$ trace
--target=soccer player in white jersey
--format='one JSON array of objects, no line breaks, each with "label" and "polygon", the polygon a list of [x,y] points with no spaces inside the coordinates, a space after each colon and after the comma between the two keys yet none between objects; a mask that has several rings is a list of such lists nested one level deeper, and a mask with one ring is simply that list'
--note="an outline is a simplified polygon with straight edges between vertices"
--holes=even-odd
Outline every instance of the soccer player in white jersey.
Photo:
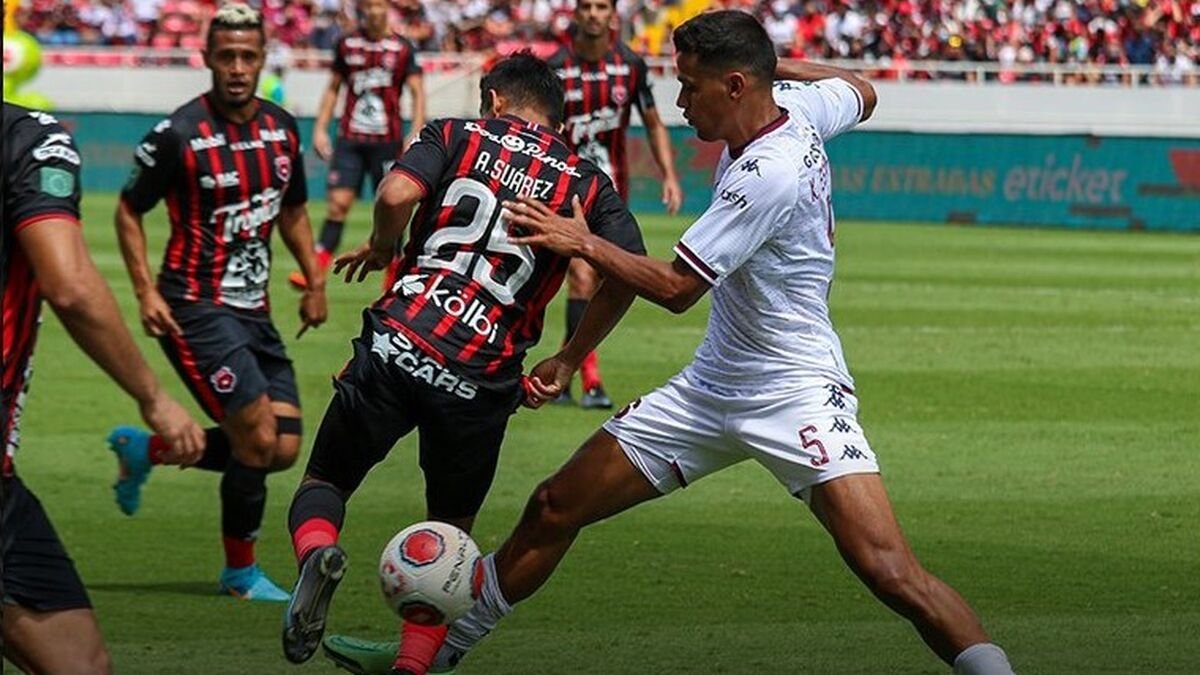
[{"label": "soccer player in white jersey", "polygon": [[[527,231],[520,241],[586,259],[610,278],[630,285],[640,296],[680,313],[711,290],[712,308],[706,335],[690,366],[610,420],[555,474],[536,488],[515,531],[485,563],[480,600],[466,617],[453,625],[433,670],[452,665],[518,603],[531,596],[548,579],[583,527],[665,494],[742,460],[753,459],[767,468],[790,493],[804,500],[830,534],[847,564],[879,599],[912,623],[930,648],[959,674],[1011,674],[1005,652],[990,642],[978,618],[957,592],[922,568],[901,532],[880,477],[876,457],[856,419],[857,398],[826,303],[834,269],[830,171],[823,142],[868,118],[876,102],[872,86],[846,71],[801,66],[792,73],[810,81],[771,83],[777,64],[768,36],[755,19],[738,11],[703,13],[674,31],[681,91],[678,103],[701,140],[725,142],[710,207],[683,235],[672,263],[627,254],[591,236],[578,212],[570,219],[525,202],[509,204],[511,226]],[[590,347],[591,336],[582,333],[531,372],[531,405],[553,398]]]}]

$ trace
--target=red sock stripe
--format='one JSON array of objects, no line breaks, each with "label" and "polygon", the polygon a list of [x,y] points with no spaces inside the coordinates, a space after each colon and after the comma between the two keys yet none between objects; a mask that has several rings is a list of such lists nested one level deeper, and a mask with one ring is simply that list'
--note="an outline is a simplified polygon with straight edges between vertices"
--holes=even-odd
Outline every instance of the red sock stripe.
[{"label": "red sock stripe", "polygon": [[163,455],[171,449],[169,445],[160,435],[152,435],[149,441],[148,452],[148,457],[152,465],[159,465],[163,463]]},{"label": "red sock stripe", "polygon": [[423,626],[405,622],[402,627],[399,653],[394,663],[394,668],[401,670],[408,670],[418,675],[425,675],[431,665],[433,660],[444,641],[448,632],[448,626]]},{"label": "red sock stripe", "polygon": [[315,517],[307,520],[300,525],[292,535],[292,540],[297,562],[302,561],[309,552],[320,547],[336,544],[339,534],[337,527],[330,521],[323,518]]},{"label": "red sock stripe", "polygon": [[585,391],[601,385],[602,383],[600,376],[597,353],[594,351],[588,354],[583,361],[580,368],[580,375],[583,387]]},{"label": "red sock stripe", "polygon": [[235,537],[223,536],[223,543],[225,552],[226,566],[232,568],[240,568],[249,566],[255,563],[254,541],[241,539]]}]

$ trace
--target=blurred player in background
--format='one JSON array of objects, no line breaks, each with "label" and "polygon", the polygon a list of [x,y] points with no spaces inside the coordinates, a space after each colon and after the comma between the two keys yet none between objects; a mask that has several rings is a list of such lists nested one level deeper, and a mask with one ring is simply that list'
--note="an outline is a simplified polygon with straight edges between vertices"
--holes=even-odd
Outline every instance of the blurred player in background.
[{"label": "blurred player in background", "polygon": [[[1012,675],[1005,652],[990,642],[978,618],[958,593],[921,567],[897,523],[873,452],[856,417],[858,404],[826,302],[834,271],[834,226],[830,167],[823,143],[869,117],[875,105],[874,88],[848,71],[799,65],[793,73],[807,81],[771,82],[778,66],[770,39],[754,17],[736,10],[701,14],[677,28],[673,35],[681,90],[678,103],[700,140],[725,142],[710,207],[680,238],[673,263],[631,256],[591,236],[581,218],[565,219],[532,202],[506,203],[513,226],[531,233],[514,241],[588,259],[611,280],[621,280],[640,295],[675,312],[685,311],[711,290],[712,306],[707,331],[692,363],[680,373],[612,418],[555,474],[536,488],[515,530],[494,554],[483,558],[480,600],[467,616],[454,623],[434,665],[452,666],[520,602],[534,594],[549,578],[585,526],[671,492],[736,463],[752,458],[769,470],[789,493],[805,501],[832,537],[845,562],[883,603],[910,621],[930,648],[959,674]],[[579,335],[560,353],[531,370],[530,404],[536,406],[559,395],[589,344]]]},{"label": "blurred player in background", "polygon": [[[579,156],[592,162],[610,177],[624,201],[629,199],[629,166],[626,145],[632,110],[636,108],[644,124],[653,157],[663,175],[662,201],[670,214],[676,213],[681,205],[682,192],[675,170],[668,131],[655,105],[645,61],[616,38],[615,25],[619,22],[614,0],[577,0],[574,13],[575,31],[571,41],[560,48],[548,61],[565,84],[565,134]],[[565,342],[574,334],[587,302],[598,284],[595,270],[582,259],[573,259],[567,281],[568,293]],[[604,388],[596,354],[591,352],[580,367],[582,390],[580,405],[585,408],[612,408],[612,403]],[[571,400],[569,386],[558,399],[566,404]]]},{"label": "blurred player in background", "polygon": [[[300,137],[295,118],[277,106],[254,96],[264,61],[264,36],[260,15],[242,3],[223,5],[210,24],[204,56],[212,75],[212,88],[159,122],[136,149],[134,171],[120,198],[115,216],[119,241],[138,301],[144,331],[159,340],[168,358],[205,412],[220,426],[206,430],[207,448],[197,467],[223,473],[220,487],[225,567],[220,576],[221,591],[249,600],[287,601],[287,594],[271,582],[257,565],[254,550],[265,507],[267,473],[289,468],[296,461],[301,439],[301,410],[293,367],[269,313],[270,236],[275,228],[303,270],[308,284],[299,304],[303,328],[320,325],[327,315],[323,272],[316,263],[306,205],[307,195]],[[131,516],[139,507],[141,485],[170,443],[133,427],[118,427],[108,439],[124,470],[115,490],[120,510]],[[157,283],[148,263],[142,216],[164,199],[172,229]]]},{"label": "blurred player in background", "polygon": [[[449,522],[469,532],[493,480],[508,420],[522,400],[521,374],[524,355],[541,337],[545,309],[567,274],[568,259],[546,250],[513,245],[499,202],[525,195],[553,209],[567,209],[573,196],[582,201],[581,212],[595,235],[636,256],[644,252],[640,230],[606,175],[574,154],[556,130],[561,123],[564,88],[551,69],[536,57],[524,52],[501,62],[481,80],[481,119],[442,119],[427,125],[381,186],[375,209],[375,225],[369,244],[338,259],[335,272],[344,267],[347,281],[387,267],[416,208],[395,284],[365,313],[362,334],[353,341],[353,358],[335,382],[335,394],[318,431],[305,476],[290,508],[289,523],[300,572],[284,622],[283,643],[286,657],[297,664],[310,658],[319,645],[331,597],[343,574],[347,556],[337,545],[347,501],[373,466],[383,460],[399,439],[418,428],[428,519]],[[578,332],[597,344],[630,306],[632,295],[624,285],[608,281],[598,288]],[[404,623],[396,671],[423,675],[445,633],[445,627],[429,628]]]},{"label": "blurred player in background", "polygon": [[51,115],[3,103],[3,222],[0,231],[0,288],[3,318],[2,380],[0,395],[4,451],[0,473],[0,626],[4,657],[28,673],[110,673],[109,658],[83,583],[40,502],[18,477],[13,461],[20,442],[20,419],[32,371],[32,355],[40,318],[41,299],[45,298],[79,347],[137,402],[143,419],[169,442],[174,450],[162,459],[171,463],[196,462],[204,448],[204,433],[179,404],[167,395],[145,361],[122,320],[116,300],[88,254],[80,223],[80,156],[71,136]]},{"label": "blurred player in background", "polygon": [[[375,189],[404,149],[404,129],[400,109],[403,88],[407,87],[411,96],[411,128],[419,131],[425,124],[425,96],[421,69],[415,59],[415,49],[411,42],[388,26],[389,4],[386,0],[357,0],[361,28],[339,40],[335,48],[330,80],[321,100],[313,132],[313,147],[322,159],[330,160],[327,191],[328,213],[317,242],[317,258],[323,269],[327,268],[340,243],[346,219],[354,200],[361,194],[365,178],[369,177]],[[327,130],[343,85],[347,92],[338,125],[336,143],[331,144]],[[288,277],[293,287],[303,290],[305,281],[303,273],[295,272]]]}]

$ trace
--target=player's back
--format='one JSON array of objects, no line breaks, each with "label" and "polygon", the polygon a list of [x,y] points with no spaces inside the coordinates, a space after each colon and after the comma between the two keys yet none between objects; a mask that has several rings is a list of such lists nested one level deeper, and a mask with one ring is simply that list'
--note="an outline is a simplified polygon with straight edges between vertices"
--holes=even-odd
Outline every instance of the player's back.
[{"label": "player's back", "polygon": [[568,260],[549,251],[511,243],[508,223],[502,216],[501,202],[527,196],[569,214],[572,196],[579,195],[593,231],[629,249],[641,252],[641,237],[636,225],[604,174],[572,153],[560,135],[514,116],[487,119],[448,119],[431,122],[395,168],[424,186],[426,194],[412,224],[397,283],[379,306],[398,318],[428,346],[455,363],[464,374],[504,383],[518,376],[524,351],[540,337],[544,310],[563,280]]},{"label": "player's back", "polygon": [[853,383],[829,315],[828,298],[834,274],[835,221],[832,207],[831,172],[823,141],[855,125],[862,110],[859,101],[837,98],[847,94],[841,88],[828,83],[827,90],[802,89],[790,97],[790,86],[805,87],[802,83],[788,83],[788,88],[777,87],[776,100],[788,113],[743,148],[724,152],[717,168],[712,207],[683,237],[676,251],[714,285],[710,325],[689,372],[696,379],[726,389],[760,389],[791,386],[799,377],[822,377],[849,386]]}]

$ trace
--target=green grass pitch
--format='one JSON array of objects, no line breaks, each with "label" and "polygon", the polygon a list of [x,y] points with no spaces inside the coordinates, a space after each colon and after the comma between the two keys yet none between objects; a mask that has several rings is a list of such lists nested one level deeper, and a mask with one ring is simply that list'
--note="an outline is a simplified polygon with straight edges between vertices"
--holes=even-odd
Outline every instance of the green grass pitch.
[{"label": "green grass pitch", "polygon": [[[965,594],[1021,673],[1200,673],[1200,238],[845,222],[839,227],[839,265],[831,304],[862,399],[861,415],[902,521],[921,560]],[[462,675],[947,673],[904,622],[877,604],[850,575],[809,513],[757,466],[745,464],[585,532],[549,586],[515,613],[459,670]],[[88,584],[119,673],[333,673],[321,656],[299,669],[285,663],[279,645],[281,606],[243,603],[214,594],[220,556],[216,475],[195,471],[157,470],[146,487],[142,510],[134,519],[121,516],[112,501],[113,460],[102,442],[111,425],[136,419],[134,406],[81,355],[49,312],[38,345],[18,467],[46,505]],[[350,504],[344,538],[352,566],[331,611],[331,630],[385,639],[396,626],[378,594],[375,571],[379,550],[393,533],[423,516],[422,485],[410,437],[371,476]],[[513,525],[527,494],[605,419],[602,413],[551,409],[514,416],[498,476],[474,533],[483,550],[493,549]],[[613,396],[621,403],[660,384],[688,361],[705,328],[706,304],[678,317],[639,301],[602,351],[604,371]],[[278,242],[273,291],[275,316],[297,366],[310,439],[330,394],[329,378],[349,355],[348,342],[377,286],[330,284],[331,322],[296,342],[296,301],[283,280],[293,264]],[[259,549],[265,569],[286,586],[295,576],[285,525],[286,506],[301,474],[300,466],[270,479],[270,498]],[[87,195],[85,229],[98,264],[118,294],[131,327],[137,314],[111,228],[112,195]],[[651,252],[664,257],[688,221],[647,215],[643,220]],[[174,393],[187,397],[158,348],[139,333],[140,344]],[[152,260],[160,260],[166,226],[160,208],[150,220]],[[541,357],[561,336],[561,300],[552,307]],[[368,210],[360,203],[349,226],[349,242],[365,237]]]}]

